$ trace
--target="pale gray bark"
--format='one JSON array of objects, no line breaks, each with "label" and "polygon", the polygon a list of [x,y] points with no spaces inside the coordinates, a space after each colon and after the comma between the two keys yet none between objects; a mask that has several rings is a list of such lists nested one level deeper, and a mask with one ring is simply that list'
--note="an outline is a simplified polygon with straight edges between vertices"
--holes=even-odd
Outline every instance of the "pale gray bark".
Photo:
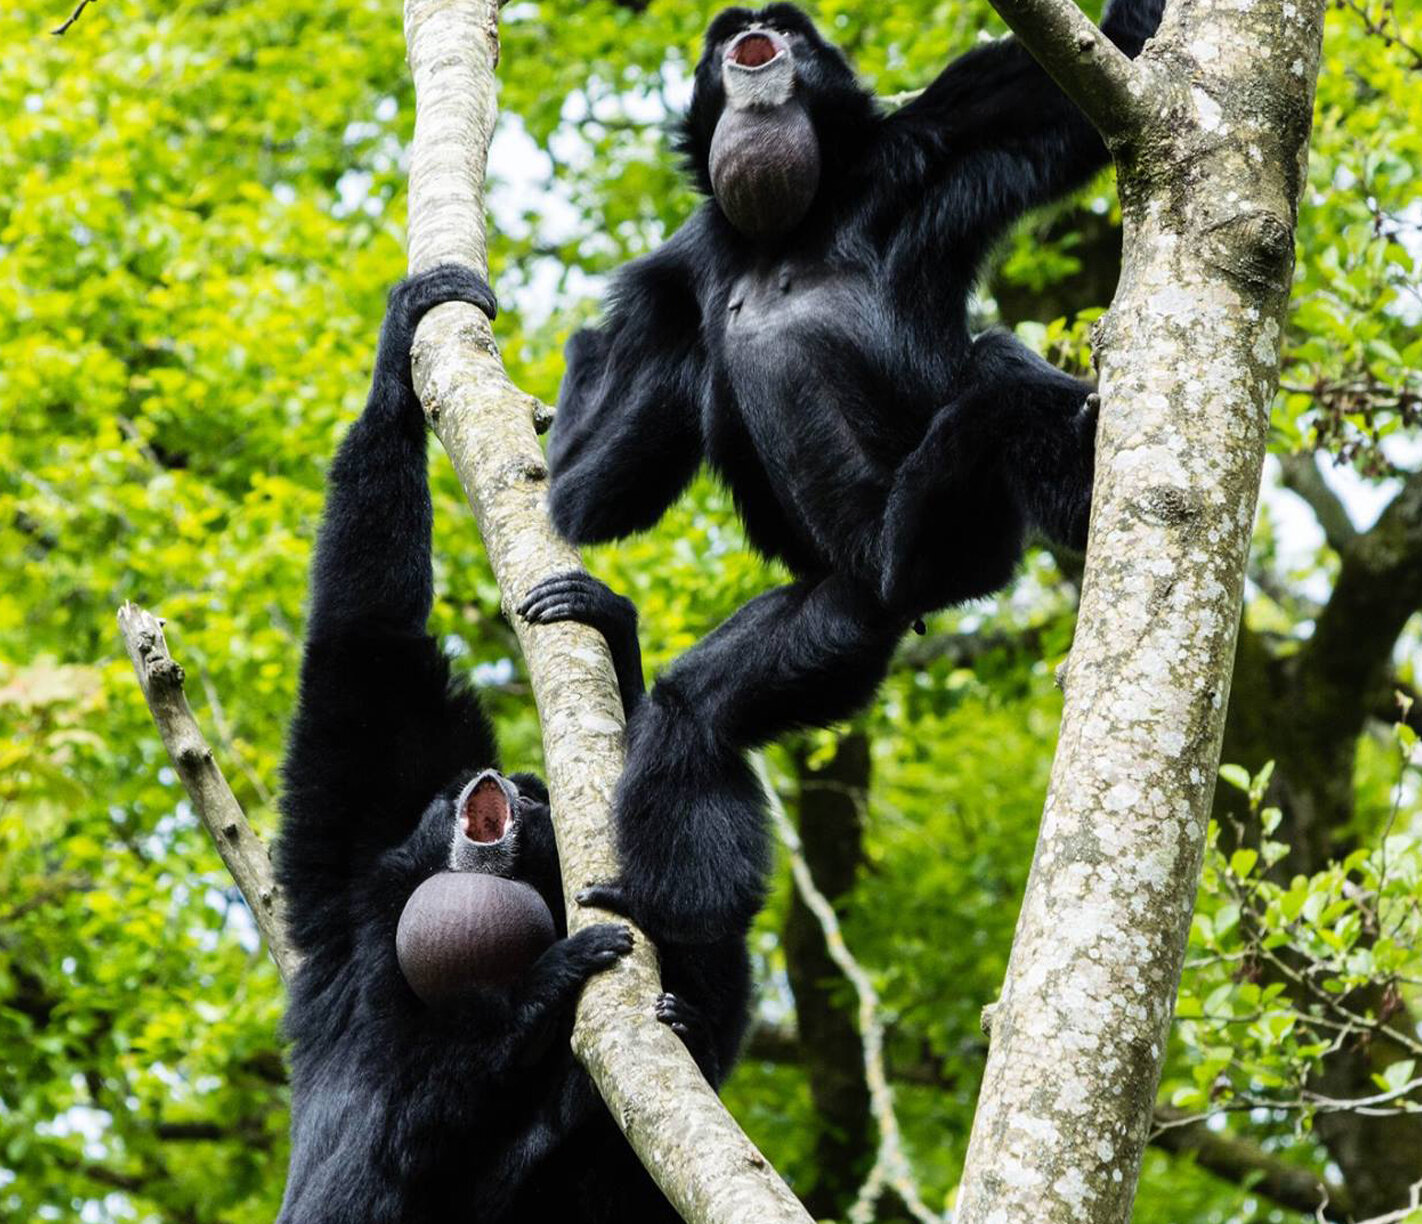
[{"label": "pale gray bark", "polygon": [[[1117,159],[1125,232],[1122,280],[1100,336],[1102,410],[1090,542],[1077,633],[1068,669],[1062,732],[1040,836],[1001,999],[992,1012],[992,1045],[958,1200],[958,1224],[1065,1221],[1110,1224],[1128,1221],[1179,979],[1216,775],[1244,578],[1292,266],[1292,243],[1320,51],[1323,0],[1170,0],[1160,34],[1120,80],[1121,63],[1072,55],[1070,0],[993,0],[1067,91],[1097,117]],[[1100,122],[1102,92],[1113,112]]]},{"label": "pale gray bark", "polygon": [[[512,611],[536,581],[579,566],[578,553],[554,534],[544,506],[547,471],[535,434],[536,401],[513,386],[503,368],[488,322],[475,307],[453,302],[430,311],[417,332],[412,363],[416,388],[477,515],[487,553],[524,652],[542,724],[544,751],[572,929],[610,917],[575,905],[573,894],[589,882],[612,878],[617,870],[609,820],[611,797],[622,766],[623,721],[609,656],[599,633],[580,625],[528,626]],[[632,1145],[678,1211],[694,1224],[772,1224],[810,1220],[794,1196],[730,1117],[677,1038],[652,1015],[659,987],[654,948],[639,934],[637,950],[618,967],[591,980],[578,1009],[573,1045]],[[486,270],[483,187],[487,150],[495,116],[493,71],[497,61],[497,6],[494,0],[406,0],[405,28],[418,105],[411,159],[409,241],[412,272],[451,260]]]},{"label": "pale gray bark", "polygon": [[266,848],[255,834],[218,765],[188,703],[184,689],[185,672],[168,651],[161,620],[139,606],[126,602],[117,613],[121,634],[145,698],[169,756],[201,820],[212,837],[227,868],[242,893],[283,979],[289,981],[301,961],[286,933],[281,895]]}]

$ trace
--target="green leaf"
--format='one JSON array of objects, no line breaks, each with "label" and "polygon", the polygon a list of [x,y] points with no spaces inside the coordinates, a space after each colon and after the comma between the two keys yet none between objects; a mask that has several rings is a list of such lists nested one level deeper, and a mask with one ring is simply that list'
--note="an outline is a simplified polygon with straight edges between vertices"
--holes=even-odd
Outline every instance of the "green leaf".
[{"label": "green leaf", "polygon": [[1417,1061],[1409,1058],[1397,1061],[1387,1066],[1381,1074],[1375,1074],[1373,1078],[1380,1088],[1388,1092],[1400,1091],[1413,1080]]},{"label": "green leaf", "polygon": [[1233,874],[1241,878],[1246,878],[1251,873],[1258,861],[1259,855],[1256,850],[1249,848],[1242,848],[1235,851],[1230,857],[1230,869]]},{"label": "green leaf", "polygon": [[1219,774],[1222,779],[1236,788],[1246,793],[1250,791],[1251,778],[1247,770],[1236,764],[1222,764],[1219,769]]}]

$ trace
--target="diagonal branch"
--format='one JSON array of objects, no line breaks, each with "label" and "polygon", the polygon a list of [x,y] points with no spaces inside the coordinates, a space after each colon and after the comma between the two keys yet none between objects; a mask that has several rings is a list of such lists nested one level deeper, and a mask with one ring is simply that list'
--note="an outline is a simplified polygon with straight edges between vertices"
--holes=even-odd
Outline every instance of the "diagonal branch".
[{"label": "diagonal branch", "polygon": [[[677,1210],[692,1224],[754,1220],[761,1224],[809,1224],[802,1206],[733,1121],[678,1039],[652,1014],[658,983],[654,950],[643,935],[633,955],[589,983],[579,1005],[572,1044],[633,1147]],[[510,613],[537,580],[578,565],[577,553],[554,534],[543,504],[548,472],[535,433],[536,402],[508,380],[484,314],[464,303],[448,303],[428,313],[416,334],[412,368],[419,396],[473,506],[493,570]],[[487,151],[495,117],[494,70],[498,56],[496,0],[405,0],[405,29],[416,94],[416,128],[411,151],[409,245],[412,271],[455,260],[483,272],[487,266],[483,190]],[[573,895],[587,883],[615,876],[616,863],[609,820],[612,793],[622,765],[622,718],[607,647],[597,632],[581,625],[530,626],[511,614],[525,657],[542,723],[543,741],[571,929],[598,919],[574,903]]]},{"label": "diagonal branch", "polygon": [[1110,146],[1131,138],[1158,109],[1146,91],[1144,74],[1082,11],[1073,0],[991,0],[993,7],[1064,92],[1085,113]]},{"label": "diagonal branch", "polygon": [[169,653],[160,619],[133,603],[125,603],[118,612],[119,627],[145,698],[176,771],[242,895],[283,979],[289,981],[301,961],[284,928],[281,896],[266,849],[251,828],[196,721],[184,692],[184,671]]},{"label": "diagonal branch", "polygon": [[1356,536],[1342,553],[1342,565],[1327,604],[1316,620],[1315,631],[1298,658],[1300,691],[1310,693],[1314,709],[1327,711],[1331,734],[1341,725],[1359,730],[1386,680],[1393,650],[1404,626],[1422,602],[1422,474],[1412,473],[1371,529]]},{"label": "diagonal branch", "polygon": [[1281,483],[1310,507],[1329,545],[1338,553],[1343,554],[1357,537],[1358,533],[1341,499],[1327,484],[1318,468],[1316,458],[1311,453],[1294,453],[1280,456]]}]

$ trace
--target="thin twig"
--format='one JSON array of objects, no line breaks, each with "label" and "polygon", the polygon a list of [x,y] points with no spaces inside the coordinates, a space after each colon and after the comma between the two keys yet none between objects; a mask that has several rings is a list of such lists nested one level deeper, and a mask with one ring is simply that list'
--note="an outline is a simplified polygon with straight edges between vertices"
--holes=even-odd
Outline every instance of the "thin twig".
[{"label": "thin twig", "polygon": [[92,0],[79,0],[78,4],[69,17],[58,27],[50,32],[55,36],[63,36],[77,21],[88,5]]},{"label": "thin twig", "polygon": [[1396,15],[1395,0],[1384,0],[1383,9],[1384,17],[1375,19],[1365,5],[1358,0],[1334,0],[1338,7],[1348,9],[1360,18],[1369,34],[1382,38],[1386,46],[1396,46],[1413,60],[1412,70],[1422,70],[1422,50],[1402,38],[1401,24]]}]

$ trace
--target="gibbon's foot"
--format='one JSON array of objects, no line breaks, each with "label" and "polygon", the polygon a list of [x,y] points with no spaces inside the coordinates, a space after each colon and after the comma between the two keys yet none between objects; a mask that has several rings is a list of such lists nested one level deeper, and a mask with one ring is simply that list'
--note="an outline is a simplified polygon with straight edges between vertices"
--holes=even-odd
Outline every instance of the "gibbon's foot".
[{"label": "gibbon's foot", "polygon": [[659,996],[654,1006],[655,1018],[679,1037],[708,1081],[714,1084],[719,1081],[719,1062],[713,1032],[702,1012],[675,994],[667,992]]},{"label": "gibbon's foot", "polygon": [[630,911],[630,902],[623,888],[619,883],[612,883],[590,885],[577,893],[575,899],[581,907],[602,909],[636,921],[635,917]]},{"label": "gibbon's foot", "polygon": [[674,994],[667,992],[658,996],[654,1008],[656,1018],[680,1036],[684,1037],[696,1031],[703,1022],[700,1012]]}]

